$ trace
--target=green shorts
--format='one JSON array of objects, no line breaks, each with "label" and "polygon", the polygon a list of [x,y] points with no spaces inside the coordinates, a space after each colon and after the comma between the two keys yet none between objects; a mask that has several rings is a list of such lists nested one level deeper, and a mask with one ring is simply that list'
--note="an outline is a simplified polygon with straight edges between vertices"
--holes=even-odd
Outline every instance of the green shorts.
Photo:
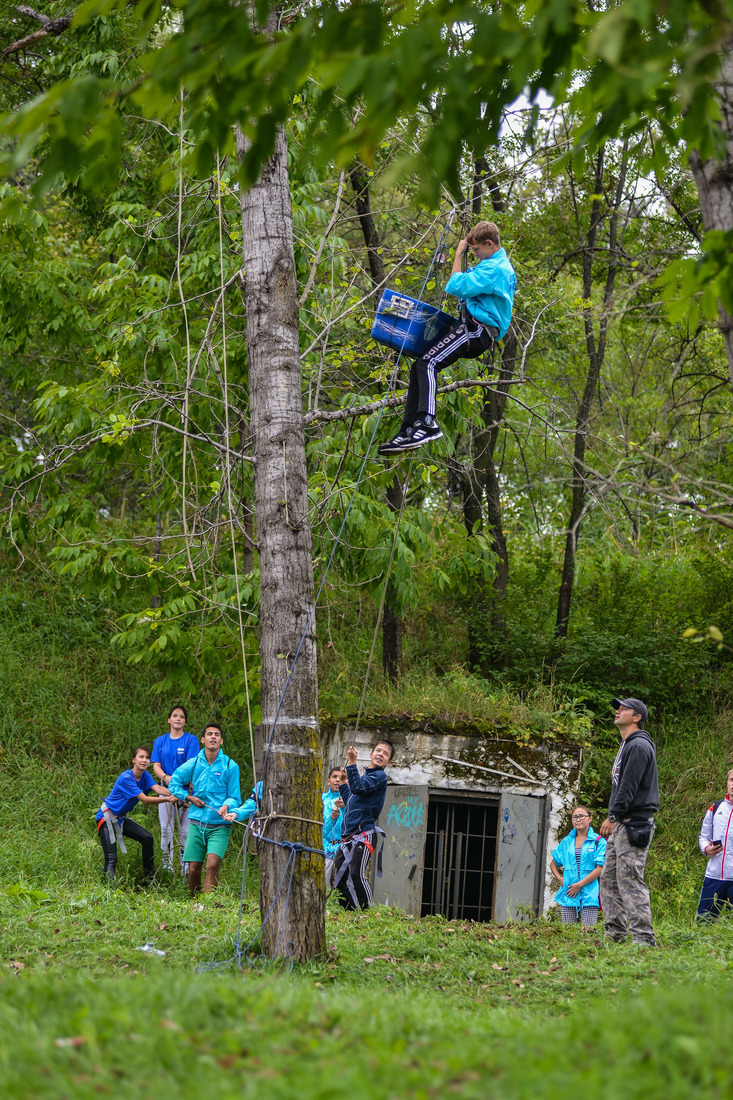
[{"label": "green shorts", "polygon": [[223,858],[228,846],[231,830],[231,825],[203,826],[195,821],[189,821],[189,828],[183,856],[183,862],[197,862],[204,863],[207,855],[210,853]]}]

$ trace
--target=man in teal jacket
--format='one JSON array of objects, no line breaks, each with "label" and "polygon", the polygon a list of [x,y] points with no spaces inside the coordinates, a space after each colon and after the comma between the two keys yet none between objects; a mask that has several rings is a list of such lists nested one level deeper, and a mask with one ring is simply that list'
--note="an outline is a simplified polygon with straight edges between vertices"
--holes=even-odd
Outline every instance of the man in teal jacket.
[{"label": "man in teal jacket", "polygon": [[[443,434],[436,419],[437,372],[461,358],[477,358],[492,347],[495,340],[503,338],[509,327],[516,284],[515,272],[501,244],[498,227],[492,222],[483,221],[476,224],[456,248],[451,277],[446,285],[446,293],[459,297],[461,304],[461,324],[431,347],[412,364],[402,425],[393,439],[378,448],[378,454],[385,456],[400,454],[441,438]],[[461,272],[463,256],[470,247],[480,262],[465,273]]]},{"label": "man in teal jacket", "polygon": [[241,799],[239,766],[222,752],[223,736],[219,724],[211,723],[205,727],[201,740],[203,748],[196,757],[186,762],[173,773],[169,783],[169,792],[192,807],[189,816],[190,825],[183,858],[189,865],[188,882],[192,898],[201,890],[202,871],[205,863],[204,893],[213,890],[218,884],[221,862],[228,845],[231,826],[221,815],[240,806]]}]

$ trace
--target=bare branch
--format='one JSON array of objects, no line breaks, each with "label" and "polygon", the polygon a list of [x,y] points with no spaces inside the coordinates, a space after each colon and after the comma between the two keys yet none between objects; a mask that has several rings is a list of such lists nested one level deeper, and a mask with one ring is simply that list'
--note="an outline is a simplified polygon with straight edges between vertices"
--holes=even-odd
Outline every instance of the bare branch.
[{"label": "bare branch", "polygon": [[58,36],[68,29],[76,13],[72,12],[57,19],[44,21],[45,17],[41,17],[40,14],[27,9],[23,14],[28,14],[44,23],[43,28],[13,43],[4,49],[0,57],[4,58],[26,49],[36,42],[50,36]]},{"label": "bare branch", "polygon": [[41,23],[46,28],[52,20],[49,17],[42,13],[26,5],[16,5],[16,10],[20,13],[36,20]]},{"label": "bare branch", "polygon": [[[304,415],[303,420],[305,425],[318,421],[344,421],[361,416],[369,415],[383,408],[394,408],[405,404],[406,394],[390,396],[364,405],[352,406],[332,412],[316,410]],[[441,394],[469,388],[479,387],[492,390],[496,388],[495,380],[473,378],[454,382],[438,388],[436,393]],[[503,385],[519,383],[520,379],[508,380]]]}]

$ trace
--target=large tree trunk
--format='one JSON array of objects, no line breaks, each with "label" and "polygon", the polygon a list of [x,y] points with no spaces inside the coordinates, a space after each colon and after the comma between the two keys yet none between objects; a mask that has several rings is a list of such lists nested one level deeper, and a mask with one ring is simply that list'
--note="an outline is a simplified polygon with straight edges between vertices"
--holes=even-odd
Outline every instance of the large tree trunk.
[{"label": "large tree trunk", "polygon": [[[266,822],[266,836],[273,842],[260,844],[260,901],[263,918],[269,913],[263,932],[262,950],[270,957],[288,954],[300,961],[325,953],[325,885],[323,857],[305,851],[298,854],[278,845],[298,843],[317,849],[322,847],[321,758],[317,711],[316,645],[313,603],[312,543],[309,522],[299,354],[298,308],[292,235],[292,221],[284,130],[279,128],[275,150],[256,185],[242,195],[243,259],[252,444],[255,463],[255,496],[261,583],[261,691],[264,737],[269,750],[263,776],[265,813],[279,815]],[[290,669],[292,674],[274,729],[273,722]],[[241,132],[236,136],[240,158],[247,148]],[[289,861],[294,860],[291,885]]]},{"label": "large tree trunk", "polygon": [[[726,138],[726,156],[722,159],[703,162],[695,151],[691,152],[689,162],[699,195],[701,211],[706,231],[718,230],[727,231],[733,230],[733,43],[729,43],[728,51],[721,57],[721,80],[714,86],[719,98],[722,116],[721,126]],[[720,327],[723,335],[731,380],[733,385],[733,316],[719,304]]]}]

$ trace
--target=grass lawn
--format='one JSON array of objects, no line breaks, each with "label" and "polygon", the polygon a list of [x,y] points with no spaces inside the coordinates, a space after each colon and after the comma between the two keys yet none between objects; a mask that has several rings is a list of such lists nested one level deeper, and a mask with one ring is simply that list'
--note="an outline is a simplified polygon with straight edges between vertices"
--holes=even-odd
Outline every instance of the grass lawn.
[{"label": "grass lawn", "polygon": [[[556,920],[499,926],[411,918],[389,908],[348,915],[329,903],[327,922],[328,957],[293,970],[258,959],[257,869],[251,864],[240,941],[249,947],[241,969],[232,964],[238,924],[241,865],[232,846],[224,863],[221,888],[194,910],[179,880],[142,891],[138,845],[119,861],[117,890],[101,886],[102,852],[94,831],[94,813],[135,746],[165,729],[164,701],[151,705],[150,681],[126,668],[105,642],[93,610],[70,614],[49,604],[49,596],[0,589],[0,805],[4,806],[0,900],[0,1100],[155,1096],[319,1100],[415,1100],[456,1096],[484,1100],[722,1098],[733,1095],[732,921],[697,929],[692,916],[704,866],[695,844],[702,808],[719,794],[721,761],[733,758],[733,721],[730,714],[676,733],[671,751],[660,753],[666,802],[649,867],[659,947],[649,950],[607,944],[599,932],[562,929]],[[611,761],[602,759],[585,774],[590,786],[605,781]],[[233,735],[225,744],[236,760],[247,760],[246,738]],[[158,835],[155,807],[136,811],[136,818]],[[194,730],[210,715],[205,697],[197,700]],[[149,940],[166,955],[158,957],[137,950]]]},{"label": "grass lawn", "polygon": [[[22,883],[0,886],[2,965],[0,1009],[0,1072],[4,1096],[30,1098],[156,1095],[170,1087],[183,1096],[299,1098],[435,1098],[447,1095],[495,1100],[591,1094],[611,1098],[726,1097],[733,1088],[733,1050],[728,1029],[733,1023],[733,926],[729,920],[698,930],[691,920],[658,922],[659,946],[654,950],[606,944],[602,934],[562,928],[555,920],[500,926],[411,918],[391,908],[350,915],[328,905],[329,958],[288,971],[257,958],[258,911],[252,888],[244,906],[241,943],[254,941],[241,970],[232,962],[238,918],[238,894],[227,881],[195,911],[178,882],[156,890],[90,888],[80,893],[61,886],[48,893]],[[136,950],[148,940],[167,954],[162,959]]]}]

